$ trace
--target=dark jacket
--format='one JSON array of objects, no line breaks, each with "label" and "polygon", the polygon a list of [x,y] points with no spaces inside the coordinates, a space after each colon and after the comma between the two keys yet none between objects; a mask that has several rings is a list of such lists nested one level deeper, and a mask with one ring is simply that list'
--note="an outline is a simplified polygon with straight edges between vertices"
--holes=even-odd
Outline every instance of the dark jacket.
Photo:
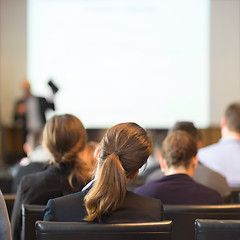
[{"label": "dark jacket", "polygon": [[[122,205],[117,209],[109,215],[102,216],[101,221],[103,223],[125,223],[148,222],[159,221],[163,220],[163,207],[161,201],[154,199],[140,196],[131,192],[127,192],[126,197]],[[45,210],[44,221],[55,221],[70,222],[74,221],[79,222],[84,222],[83,218],[84,219],[87,215],[86,209],[84,205],[84,198],[87,193],[90,189],[86,189],[86,190],[66,196],[60,198],[54,199],[49,200]]]},{"label": "dark jacket", "polygon": [[[48,101],[47,99],[43,97],[39,97],[35,96],[38,102],[39,112],[40,117],[43,127],[46,122],[46,116],[45,114],[48,109],[55,110],[55,106],[53,102]],[[22,127],[24,135],[24,138],[25,140],[28,132],[28,130],[26,117],[26,113],[22,115],[19,115],[17,112],[17,108],[19,104],[24,104],[26,103],[26,99],[20,99],[15,105],[14,116],[14,120],[16,124],[20,127]]]},{"label": "dark jacket", "polygon": [[17,172],[13,179],[12,184],[11,192],[15,194],[16,194],[18,187],[19,184],[21,180],[25,175],[35,173],[37,172],[46,170],[46,169],[48,166],[48,161],[47,163],[43,162],[32,162],[25,166],[20,166],[20,164],[17,165],[18,169],[17,168]]},{"label": "dark jacket", "polygon": [[84,186],[84,182],[78,182],[75,190],[72,189],[69,184],[67,179],[68,173],[64,170],[62,170],[53,165],[47,168],[46,170],[32,174],[29,174],[23,177],[18,187],[18,188],[12,214],[11,223],[12,230],[13,240],[19,240],[21,235],[21,227],[22,223],[21,214],[21,204],[31,204],[46,205],[49,199],[58,197],[66,195],[81,190]]}]

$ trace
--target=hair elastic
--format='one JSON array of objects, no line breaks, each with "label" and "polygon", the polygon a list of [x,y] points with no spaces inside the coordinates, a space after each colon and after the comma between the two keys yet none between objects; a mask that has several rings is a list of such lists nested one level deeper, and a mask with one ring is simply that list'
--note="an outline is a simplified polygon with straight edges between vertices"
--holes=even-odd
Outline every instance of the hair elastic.
[{"label": "hair elastic", "polygon": [[117,157],[120,157],[120,152],[119,151],[115,151],[112,153],[114,153],[119,156]]}]

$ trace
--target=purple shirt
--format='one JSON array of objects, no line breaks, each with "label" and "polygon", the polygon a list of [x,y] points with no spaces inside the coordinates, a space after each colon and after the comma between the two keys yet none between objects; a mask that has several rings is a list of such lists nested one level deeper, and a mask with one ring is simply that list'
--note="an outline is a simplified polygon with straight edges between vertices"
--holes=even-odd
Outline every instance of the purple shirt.
[{"label": "purple shirt", "polygon": [[165,176],[157,180],[152,181],[134,190],[134,192],[141,195],[145,196],[159,199],[165,204],[180,204],[201,205],[222,204],[223,201],[219,193],[214,190],[195,182],[192,178],[185,174],[174,174],[172,175]]}]

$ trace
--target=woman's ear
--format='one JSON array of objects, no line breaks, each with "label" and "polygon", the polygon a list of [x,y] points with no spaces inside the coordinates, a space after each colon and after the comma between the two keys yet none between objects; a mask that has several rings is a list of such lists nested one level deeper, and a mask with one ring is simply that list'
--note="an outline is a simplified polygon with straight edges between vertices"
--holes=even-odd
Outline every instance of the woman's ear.
[{"label": "woman's ear", "polygon": [[96,148],[95,152],[94,153],[94,158],[98,161],[99,160],[100,148]]},{"label": "woman's ear", "polygon": [[139,171],[138,169],[138,171],[128,177],[129,180],[132,180],[133,179],[138,175]]},{"label": "woman's ear", "polygon": [[156,163],[160,163],[160,159],[162,155],[161,150],[159,148],[155,148],[153,152],[155,160],[158,162]]},{"label": "woman's ear", "polygon": [[95,179],[97,177],[99,170],[99,160],[100,148],[97,148],[95,151],[94,156],[97,162],[97,168],[95,174]]},{"label": "woman's ear", "polygon": [[197,155],[194,157],[193,158],[192,162],[194,170],[197,168],[198,164],[198,156]]},{"label": "woman's ear", "polygon": [[226,126],[226,117],[224,115],[221,119],[220,125],[221,127],[222,128]]},{"label": "woman's ear", "polygon": [[161,171],[164,172],[168,169],[167,164],[165,159],[161,156],[160,159],[160,163]]}]

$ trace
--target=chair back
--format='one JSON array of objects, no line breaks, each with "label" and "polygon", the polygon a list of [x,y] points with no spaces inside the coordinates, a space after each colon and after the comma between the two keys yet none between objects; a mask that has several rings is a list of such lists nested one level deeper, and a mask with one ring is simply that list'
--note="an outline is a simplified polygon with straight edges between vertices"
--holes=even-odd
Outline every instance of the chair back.
[{"label": "chair back", "polygon": [[10,194],[12,192],[11,189],[13,179],[12,175],[11,175],[5,170],[1,171],[0,172],[0,188],[3,194]]},{"label": "chair back", "polygon": [[193,240],[195,237],[195,232],[194,223],[196,219],[235,219],[240,219],[240,204],[232,205],[234,204],[224,205],[164,205],[164,212],[165,220],[173,220],[173,227],[172,240]]},{"label": "chair back", "polygon": [[65,239],[77,240],[81,239],[88,240],[125,240],[171,240],[171,236],[172,222],[170,221],[155,222],[149,223],[134,223],[112,224],[98,224],[74,222],[52,222],[36,221],[36,230],[37,240],[67,240]]},{"label": "chair back", "polygon": [[38,220],[43,220],[44,214],[44,210],[45,206],[41,205],[37,205],[23,204],[22,207],[22,238],[20,239],[25,240],[32,240],[36,239],[35,226],[35,222]]},{"label": "chair back", "polygon": [[231,193],[229,197],[229,203],[236,204],[236,203],[240,203],[240,187],[231,187]]},{"label": "chair back", "polygon": [[11,218],[12,212],[14,203],[16,196],[15,194],[4,194],[4,196],[3,194],[6,205],[9,217],[10,220]]},{"label": "chair back", "polygon": [[240,220],[218,220],[200,219],[196,219],[195,224],[196,240],[239,240],[240,238]]}]

